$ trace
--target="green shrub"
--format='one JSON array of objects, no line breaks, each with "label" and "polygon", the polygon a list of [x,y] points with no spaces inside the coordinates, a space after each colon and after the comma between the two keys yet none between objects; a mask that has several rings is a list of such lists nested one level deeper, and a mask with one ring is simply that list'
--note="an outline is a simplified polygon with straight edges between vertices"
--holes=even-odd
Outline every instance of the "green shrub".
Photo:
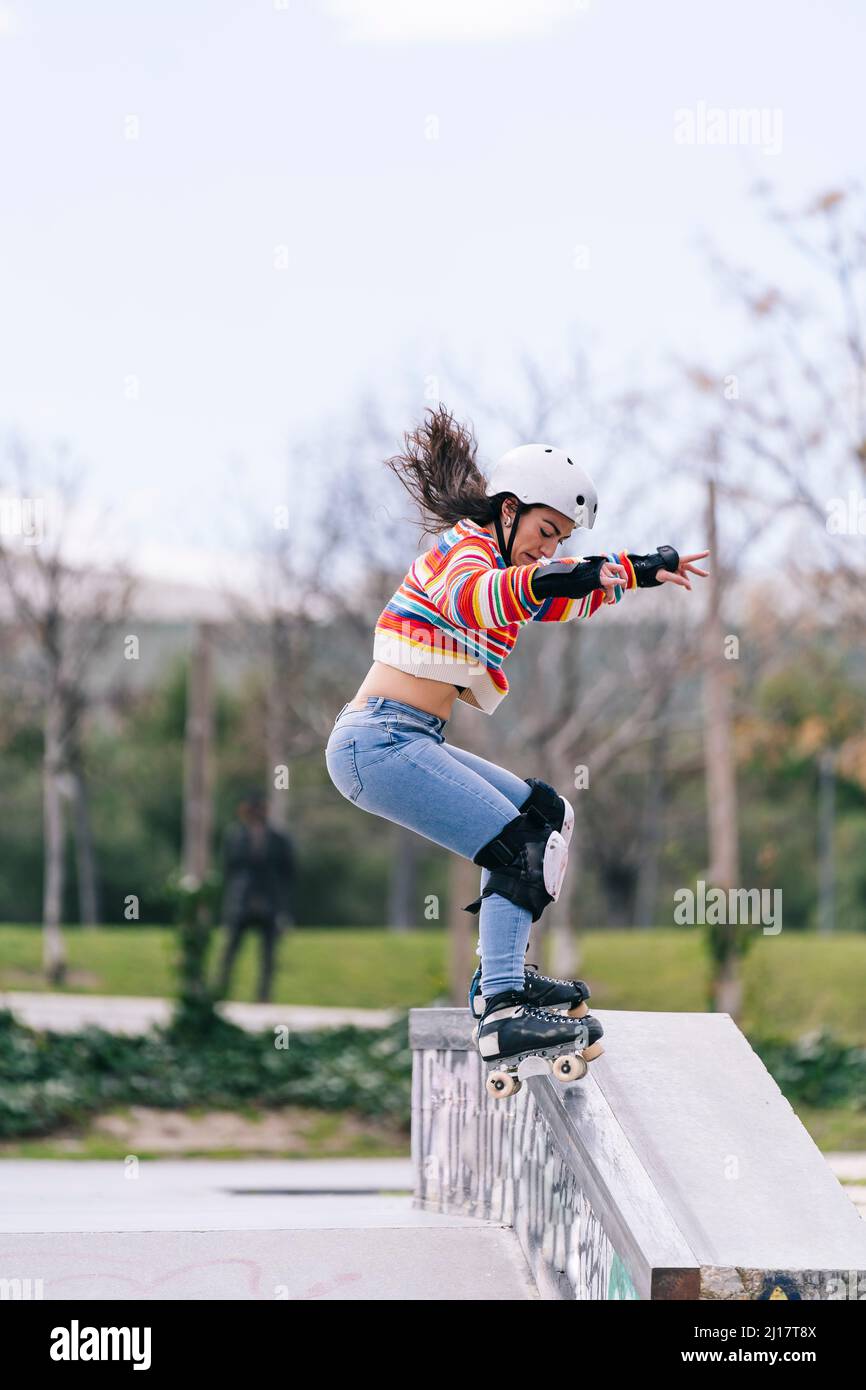
[{"label": "green shrub", "polygon": [[0,1139],[47,1134],[64,1123],[80,1123],[99,1111],[133,1104],[163,1108],[208,1107],[212,1108],[273,1107],[289,1104],[329,1110],[353,1110],[367,1116],[388,1117],[408,1130],[411,1094],[411,1055],[408,1044],[408,1014],[381,1030],[346,1027],[289,1035],[287,1048],[276,1047],[273,1033],[250,1033],[216,1017],[215,1025],[206,1035],[176,1035],[169,1027],[131,1038],[90,1027],[76,1034],[38,1033],[19,1024],[9,1010],[0,1011]]},{"label": "green shrub", "polygon": [[774,1039],[753,1040],[752,1045],[790,1102],[798,1101],[820,1108],[843,1106],[857,1110],[866,1108],[866,1048],[842,1044],[826,1028],[810,1032],[793,1041]]}]

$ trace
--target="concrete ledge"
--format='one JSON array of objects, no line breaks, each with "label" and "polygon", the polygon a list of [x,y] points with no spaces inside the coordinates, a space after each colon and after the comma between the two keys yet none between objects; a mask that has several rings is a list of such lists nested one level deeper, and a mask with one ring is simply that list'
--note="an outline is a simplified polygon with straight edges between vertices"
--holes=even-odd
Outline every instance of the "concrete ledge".
[{"label": "concrete ledge", "polygon": [[727,1014],[593,1011],[604,1025],[606,1053],[591,1065],[588,1078],[565,1087],[547,1077],[531,1078],[513,1099],[494,1102],[484,1090],[484,1067],[471,1039],[472,1019],[467,1009],[417,1009],[410,1011],[410,1041],[413,1051],[412,1152],[417,1207],[502,1221],[514,1226],[542,1295],[549,1298],[746,1299],[777,1297],[824,1299],[854,1298],[866,1291],[866,1227],[811,1138],[748,1042]]}]

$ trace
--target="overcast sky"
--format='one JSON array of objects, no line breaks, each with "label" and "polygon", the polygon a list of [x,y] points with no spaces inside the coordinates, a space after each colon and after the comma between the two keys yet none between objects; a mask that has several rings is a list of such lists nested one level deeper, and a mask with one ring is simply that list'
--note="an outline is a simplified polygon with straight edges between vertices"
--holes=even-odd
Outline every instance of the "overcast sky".
[{"label": "overcast sky", "polygon": [[[39,446],[64,437],[88,467],[92,502],[113,499],[141,566],[157,574],[204,578],[221,545],[226,480],[244,463],[248,498],[279,500],[287,444],[341,416],[368,390],[381,399],[396,441],[430,389],[459,411],[465,400],[449,376],[449,361],[507,400],[519,354],[527,347],[553,368],[568,341],[587,340],[602,371],[650,374],[667,351],[736,353],[739,322],[721,300],[697,241],[707,233],[731,259],[796,279],[799,270],[764,224],[749,188],[769,177],[788,207],[863,173],[863,61],[866,12],[857,0],[730,0],[723,6],[687,0],[319,0],[150,0],[0,2],[0,425]],[[760,109],[759,138],[708,144],[703,118],[712,110]],[[483,460],[516,442],[502,433],[480,444]]]}]

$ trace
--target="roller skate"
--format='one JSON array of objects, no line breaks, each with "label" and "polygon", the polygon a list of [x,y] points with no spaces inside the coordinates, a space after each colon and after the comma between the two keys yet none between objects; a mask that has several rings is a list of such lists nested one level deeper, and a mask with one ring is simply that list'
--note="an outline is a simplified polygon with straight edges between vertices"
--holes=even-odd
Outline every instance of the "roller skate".
[{"label": "roller skate", "polygon": [[604,1052],[600,1041],[603,1031],[600,1022],[588,1013],[579,1019],[571,1018],[566,1014],[536,1007],[530,1002],[528,991],[512,989],[504,991],[484,1000],[484,1009],[474,1035],[477,1048],[487,1068],[486,1091],[494,1099],[508,1098],[516,1093],[527,1076],[547,1073],[563,1083],[581,1079],[588,1073],[588,1063]]},{"label": "roller skate", "polygon": [[[569,980],[542,975],[535,964],[526,964],[524,979],[524,988],[529,996],[529,1001],[533,1006],[562,1013],[574,1018],[584,1017],[589,1011],[586,1001],[592,996],[588,984],[581,980]],[[468,997],[469,1007],[475,1019],[480,1019],[484,1011],[484,999],[480,992],[482,969],[480,963],[472,977]]]}]

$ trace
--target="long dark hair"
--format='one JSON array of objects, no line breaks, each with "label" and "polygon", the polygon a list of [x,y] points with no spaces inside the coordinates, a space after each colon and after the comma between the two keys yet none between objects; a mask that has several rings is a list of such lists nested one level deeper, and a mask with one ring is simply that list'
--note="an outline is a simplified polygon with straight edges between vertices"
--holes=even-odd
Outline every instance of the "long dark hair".
[{"label": "long dark hair", "polygon": [[404,434],[405,451],[385,460],[418,504],[426,531],[434,533],[466,517],[483,527],[495,519],[508,492],[487,496],[485,479],[475,462],[477,447],[471,428],[458,423],[440,401],[438,409],[427,407],[424,423]]}]

